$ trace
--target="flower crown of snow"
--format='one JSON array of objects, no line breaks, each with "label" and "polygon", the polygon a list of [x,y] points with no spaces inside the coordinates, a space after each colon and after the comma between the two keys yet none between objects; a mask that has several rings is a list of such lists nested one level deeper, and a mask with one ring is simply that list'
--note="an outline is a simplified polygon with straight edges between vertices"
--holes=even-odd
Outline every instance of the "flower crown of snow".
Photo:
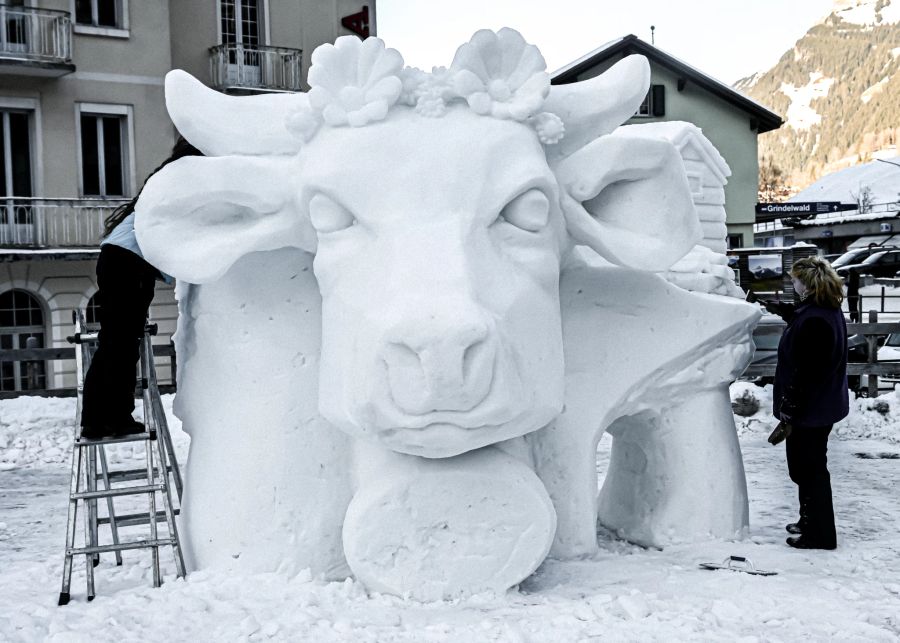
[{"label": "flower crown of snow", "polygon": [[295,111],[287,118],[287,129],[304,141],[311,140],[321,125],[358,127],[385,119],[391,108],[398,104],[412,107],[422,116],[441,117],[449,104],[465,101],[475,113],[525,123],[531,126],[543,144],[557,143],[564,135],[563,122],[556,114],[540,111],[550,89],[550,79],[544,59],[536,46],[528,44],[517,31],[505,27],[498,32],[483,30],[476,32],[469,42],[459,47],[449,68],[435,67],[430,74],[416,68],[404,67],[402,55],[394,49],[386,49],[383,40],[371,37],[363,41],[354,36],[339,37],[334,44],[321,45],[312,53],[312,65],[309,72],[309,106]]}]

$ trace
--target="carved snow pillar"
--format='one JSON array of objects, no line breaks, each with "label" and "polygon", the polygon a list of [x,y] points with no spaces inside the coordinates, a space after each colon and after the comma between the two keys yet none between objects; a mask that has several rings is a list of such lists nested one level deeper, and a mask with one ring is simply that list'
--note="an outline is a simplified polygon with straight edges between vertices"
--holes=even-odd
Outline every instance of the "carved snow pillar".
[{"label": "carved snow pillar", "polygon": [[598,502],[598,522],[624,538],[643,545],[654,546],[705,537],[729,538],[738,535],[748,524],[748,503],[744,470],[728,395],[728,384],[686,395],[675,405],[642,412],[619,420],[608,430],[614,438],[609,468]]}]

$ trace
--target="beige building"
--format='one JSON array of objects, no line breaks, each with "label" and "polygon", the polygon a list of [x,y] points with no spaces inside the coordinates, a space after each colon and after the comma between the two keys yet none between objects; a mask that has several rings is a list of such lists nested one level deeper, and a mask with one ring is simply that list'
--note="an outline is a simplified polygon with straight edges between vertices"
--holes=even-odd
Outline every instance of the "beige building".
[{"label": "beige building", "polygon": [[664,121],[685,121],[696,125],[712,143],[730,167],[731,173],[724,188],[723,203],[708,204],[725,207],[729,246],[733,248],[754,246],[753,229],[759,172],[757,138],[759,134],[779,128],[783,122],[780,116],[721,82],[632,35],[628,35],[605,45],[555,72],[552,79],[552,84],[564,84],[587,79],[599,75],[626,55],[641,54],[648,58],[651,70],[651,87],[643,104],[628,124]]},{"label": "beige building", "polygon": [[[0,10],[0,350],[66,346],[74,308],[87,309],[89,322],[96,318],[94,265],[103,218],[138,191],[144,179],[168,154],[177,135],[165,111],[163,80],[168,70],[181,67],[212,87],[231,93],[303,91],[311,52],[319,45],[346,34],[375,34],[375,0],[5,0]],[[22,390],[72,387],[73,363],[67,360],[20,362],[0,359],[0,396]],[[160,285],[150,314],[162,332],[155,342],[167,344],[175,329],[176,311],[172,288]],[[160,361],[161,380],[170,376],[167,360]]]}]

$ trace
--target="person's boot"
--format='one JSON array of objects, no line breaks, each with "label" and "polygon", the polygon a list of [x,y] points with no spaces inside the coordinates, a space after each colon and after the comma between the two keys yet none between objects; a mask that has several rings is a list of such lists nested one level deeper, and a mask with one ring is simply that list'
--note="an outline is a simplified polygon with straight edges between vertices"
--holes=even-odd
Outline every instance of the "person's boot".
[{"label": "person's boot", "polygon": [[806,528],[808,523],[808,511],[809,499],[805,497],[801,497],[800,502],[799,520],[796,522],[787,524],[785,527],[786,531],[791,534],[798,535],[802,534]]},{"label": "person's boot", "polygon": [[114,422],[105,421],[88,423],[82,424],[81,437],[84,439],[97,440],[107,438],[111,438],[124,437],[145,432],[146,429],[144,424],[128,416],[128,419]]},{"label": "person's boot", "polygon": [[798,535],[803,533],[803,525],[802,520],[794,523],[790,523],[785,526],[786,531],[791,534]]}]

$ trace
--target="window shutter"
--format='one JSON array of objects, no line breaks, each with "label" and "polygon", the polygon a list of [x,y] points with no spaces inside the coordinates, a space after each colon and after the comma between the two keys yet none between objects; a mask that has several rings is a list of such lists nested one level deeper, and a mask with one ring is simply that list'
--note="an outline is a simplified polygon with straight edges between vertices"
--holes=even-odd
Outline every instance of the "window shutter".
[{"label": "window shutter", "polygon": [[651,87],[652,99],[651,101],[653,116],[665,116],[665,85],[654,85]]}]

